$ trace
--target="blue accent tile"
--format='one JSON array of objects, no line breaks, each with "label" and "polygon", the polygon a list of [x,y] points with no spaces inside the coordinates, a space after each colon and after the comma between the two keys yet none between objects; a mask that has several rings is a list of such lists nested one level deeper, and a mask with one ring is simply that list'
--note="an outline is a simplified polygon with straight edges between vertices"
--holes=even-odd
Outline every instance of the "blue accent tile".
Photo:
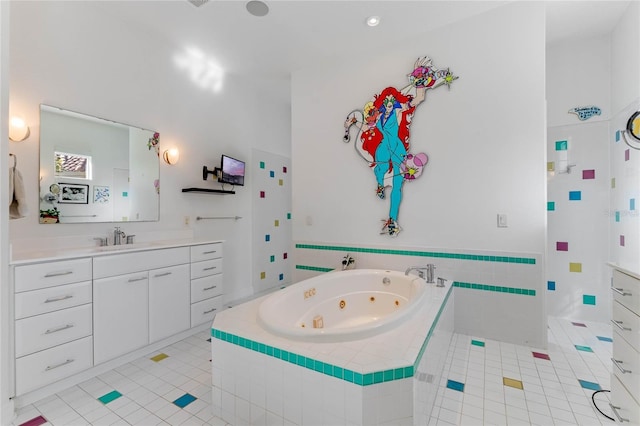
[{"label": "blue accent tile", "polygon": [[617,211],[615,213],[615,220],[616,222],[620,222],[620,213],[621,212]]},{"label": "blue accent tile", "polygon": [[612,338],[603,336],[597,336],[598,340],[606,342],[613,342]]},{"label": "blue accent tile", "polygon": [[197,399],[196,397],[188,393],[187,393],[173,401],[173,403],[177,406],[181,408],[185,407]]},{"label": "blue accent tile", "polygon": [[464,392],[464,383],[462,383],[455,381],[451,380],[447,380],[447,385],[446,387],[453,390],[461,392]]},{"label": "blue accent tile", "polygon": [[583,380],[578,379],[579,383],[580,383],[581,387],[587,389],[597,391],[602,389],[598,383],[591,382]]},{"label": "blue accent tile", "polygon": [[575,348],[580,351],[590,352],[594,352],[593,351],[590,347],[587,346],[575,345]]},{"label": "blue accent tile", "polygon": [[569,200],[576,201],[582,200],[581,199],[581,191],[570,191],[569,194]]},{"label": "blue accent tile", "polygon": [[630,210],[635,210],[635,198],[631,198],[630,201]]},{"label": "blue accent tile", "polygon": [[267,234],[265,236],[265,241],[268,242],[270,241],[270,236],[271,235]]},{"label": "blue accent tile", "polygon": [[270,171],[269,173],[271,178],[274,178],[275,174],[275,173],[274,171]]},{"label": "blue accent tile", "polygon": [[282,274],[279,274],[279,279],[280,281],[284,280],[284,274],[280,273]]},{"label": "blue accent tile", "polygon": [[615,142],[619,142],[620,140],[621,134],[620,130],[617,130],[615,134]]}]

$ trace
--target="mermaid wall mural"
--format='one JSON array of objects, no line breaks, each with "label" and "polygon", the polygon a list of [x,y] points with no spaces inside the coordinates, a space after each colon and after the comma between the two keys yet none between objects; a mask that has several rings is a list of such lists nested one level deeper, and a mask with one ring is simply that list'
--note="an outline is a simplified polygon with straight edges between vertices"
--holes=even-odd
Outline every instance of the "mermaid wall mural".
[{"label": "mermaid wall mural", "polygon": [[402,231],[397,219],[402,198],[402,187],[405,181],[413,181],[420,176],[429,159],[425,152],[411,153],[410,128],[415,109],[425,100],[426,91],[445,85],[449,87],[457,77],[452,74],[449,69],[439,69],[433,66],[431,58],[425,56],[417,59],[412,72],[408,74],[409,84],[400,90],[389,86],[373,96],[371,100],[365,104],[362,110],[358,109],[351,111],[344,122],[345,131],[343,141],[348,144],[351,140],[351,128],[357,129],[357,139],[354,143],[355,152],[372,168],[376,180],[375,195],[382,200],[389,198],[389,218],[384,218],[380,233],[395,237]]}]

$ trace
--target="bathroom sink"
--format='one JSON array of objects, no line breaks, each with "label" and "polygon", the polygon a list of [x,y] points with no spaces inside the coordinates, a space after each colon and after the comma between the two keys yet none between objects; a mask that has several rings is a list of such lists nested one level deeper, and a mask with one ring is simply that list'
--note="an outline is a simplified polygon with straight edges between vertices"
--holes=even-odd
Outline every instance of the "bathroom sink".
[{"label": "bathroom sink", "polygon": [[107,246],[101,246],[93,248],[92,252],[105,252],[120,251],[146,248],[154,246],[154,243],[148,242],[144,243],[140,243],[126,244]]}]

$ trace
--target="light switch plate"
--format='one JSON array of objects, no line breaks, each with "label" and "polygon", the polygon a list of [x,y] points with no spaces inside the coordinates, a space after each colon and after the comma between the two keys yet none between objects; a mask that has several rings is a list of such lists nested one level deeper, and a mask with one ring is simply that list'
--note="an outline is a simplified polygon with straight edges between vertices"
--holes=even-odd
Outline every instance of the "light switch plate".
[{"label": "light switch plate", "polygon": [[506,228],[508,226],[507,223],[507,215],[505,214],[498,214],[497,217],[497,226],[502,228]]}]

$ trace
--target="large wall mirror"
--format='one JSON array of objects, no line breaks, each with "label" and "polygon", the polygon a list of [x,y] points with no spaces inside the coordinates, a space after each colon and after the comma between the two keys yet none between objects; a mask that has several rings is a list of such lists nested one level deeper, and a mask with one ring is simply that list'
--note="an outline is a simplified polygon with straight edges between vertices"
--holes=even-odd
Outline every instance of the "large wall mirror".
[{"label": "large wall mirror", "polygon": [[40,223],[69,223],[155,221],[159,220],[159,133],[46,105],[40,106]]}]

